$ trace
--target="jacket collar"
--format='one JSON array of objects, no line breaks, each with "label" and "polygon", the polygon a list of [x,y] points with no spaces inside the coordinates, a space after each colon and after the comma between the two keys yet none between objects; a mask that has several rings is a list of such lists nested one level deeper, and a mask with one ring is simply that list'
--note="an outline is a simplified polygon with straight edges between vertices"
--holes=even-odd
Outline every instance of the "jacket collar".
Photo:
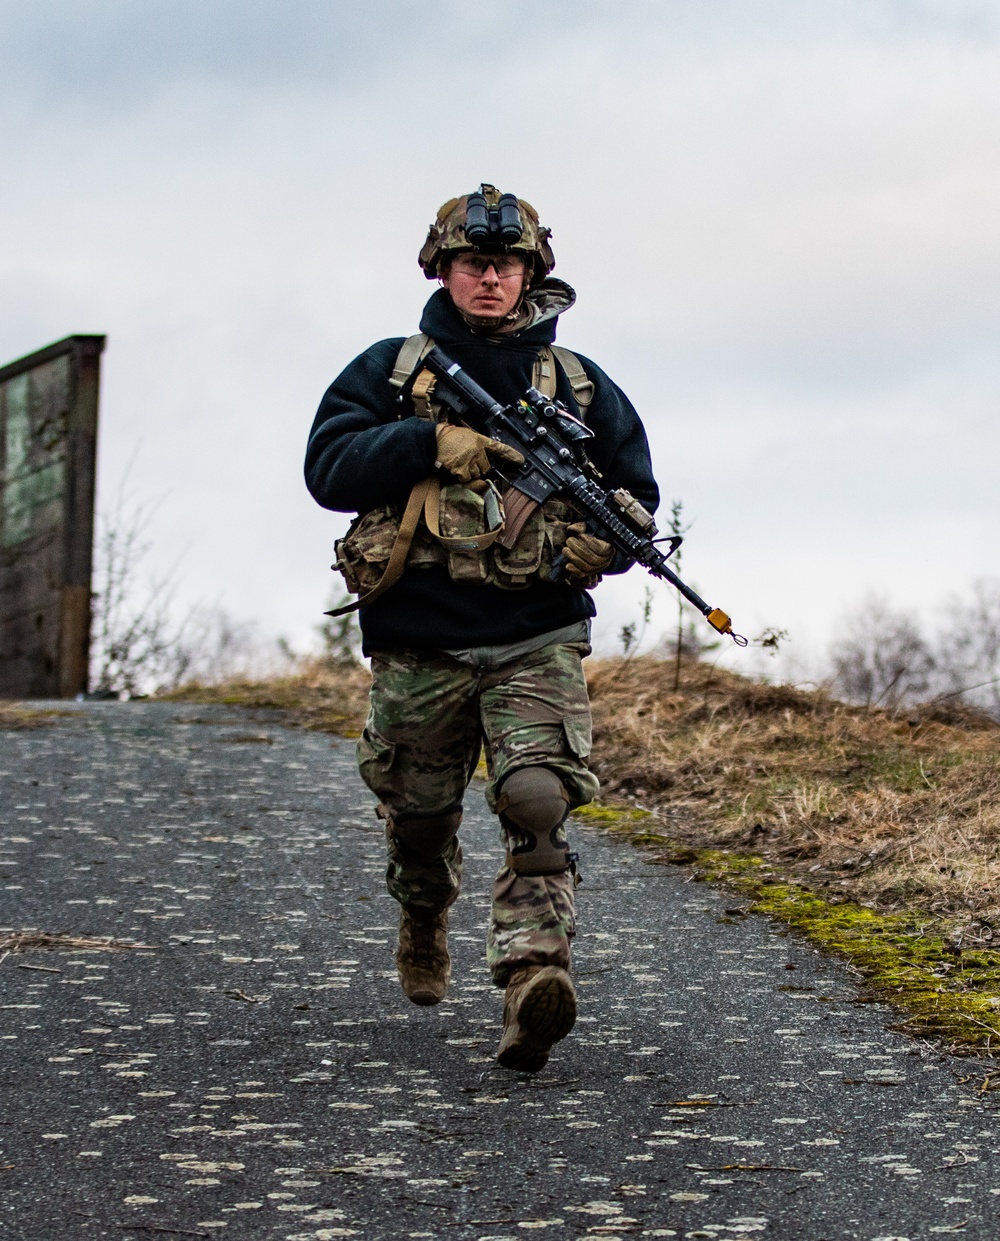
[{"label": "jacket collar", "polygon": [[555,340],[558,316],[573,305],[576,299],[575,291],[568,284],[554,277],[548,277],[530,290],[523,304],[526,311],[524,326],[519,326],[514,332],[500,333],[489,329],[477,330],[469,326],[456,309],[449,295],[443,288],[436,291],[427,302],[420,323],[420,330],[444,347],[456,344],[483,342],[538,348]]}]

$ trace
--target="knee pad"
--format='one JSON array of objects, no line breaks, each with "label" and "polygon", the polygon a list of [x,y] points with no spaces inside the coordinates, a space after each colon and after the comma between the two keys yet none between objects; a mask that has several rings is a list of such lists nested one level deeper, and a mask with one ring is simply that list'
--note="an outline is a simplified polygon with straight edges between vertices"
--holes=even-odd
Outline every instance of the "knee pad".
[{"label": "knee pad", "polygon": [[387,825],[387,835],[395,842],[420,861],[432,861],[440,857],[457,834],[462,820],[462,811],[460,807],[448,810],[431,812],[406,812],[392,815]]},{"label": "knee pad", "polygon": [[569,799],[566,789],[557,775],[546,767],[526,767],[513,772],[504,782],[496,807],[509,838],[507,865],[517,873],[528,875],[560,874],[575,868],[575,856],[570,854],[569,847],[560,830],[569,812]]}]

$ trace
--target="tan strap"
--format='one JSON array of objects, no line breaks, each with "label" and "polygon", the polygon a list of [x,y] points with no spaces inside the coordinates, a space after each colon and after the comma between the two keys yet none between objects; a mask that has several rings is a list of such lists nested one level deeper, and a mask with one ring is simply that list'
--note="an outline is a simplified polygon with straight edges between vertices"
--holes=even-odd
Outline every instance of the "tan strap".
[{"label": "tan strap", "polygon": [[422,513],[429,532],[444,546],[458,550],[481,551],[492,545],[504,531],[504,524],[479,536],[453,537],[443,536],[440,531],[439,517],[441,488],[439,479],[434,475],[413,486],[385,570],[373,589],[350,604],[324,614],[335,618],[347,614],[372,603],[394,585],[402,575],[416,529]]},{"label": "tan strap", "polygon": [[495,529],[476,536],[456,537],[443,536],[440,531],[439,516],[441,487],[437,477],[431,477],[424,501],[424,517],[426,525],[432,536],[444,546],[458,550],[481,551],[492,545],[504,530],[503,523]]},{"label": "tan strap", "polygon": [[532,386],[539,390],[545,397],[551,400],[556,396],[557,379],[554,355],[550,346],[543,346],[538,352],[533,363],[532,374]]},{"label": "tan strap", "polygon": [[533,364],[532,383],[546,398],[553,399],[556,395],[557,385],[556,362],[566,375],[581,415],[584,419],[594,396],[595,386],[588,377],[579,358],[569,350],[552,344],[540,349]]},{"label": "tan strap", "polygon": [[418,364],[434,345],[433,340],[423,333],[418,333],[406,339],[397,356],[392,373],[389,378],[389,384],[400,390],[406,383]]},{"label": "tan strap", "polygon": [[569,350],[553,344],[551,351],[567,376],[576,402],[584,421],[595,392],[595,386],[588,377],[579,358]]},{"label": "tan strap", "polygon": [[418,374],[411,388],[411,395],[415,412],[418,417],[437,422],[441,407],[432,404],[432,395],[438,378],[427,368],[422,368]]},{"label": "tan strap", "polygon": [[436,478],[431,477],[416,484],[412,490],[402,517],[400,527],[394,542],[386,568],[380,579],[371,590],[352,603],[324,614],[334,617],[345,615],[373,602],[397,582],[402,575],[416,529],[428,495],[432,488],[436,488],[439,496],[440,486]]}]

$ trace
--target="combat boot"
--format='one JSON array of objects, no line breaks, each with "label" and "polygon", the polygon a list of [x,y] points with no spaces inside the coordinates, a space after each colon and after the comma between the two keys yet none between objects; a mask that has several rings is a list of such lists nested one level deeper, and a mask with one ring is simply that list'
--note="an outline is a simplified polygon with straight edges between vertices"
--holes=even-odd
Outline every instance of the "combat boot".
[{"label": "combat boot", "polygon": [[450,981],[451,961],[447,943],[448,911],[426,915],[401,906],[399,936],[396,959],[398,973],[404,993],[415,1004],[425,1006],[437,1004],[444,998]]},{"label": "combat boot", "polygon": [[536,965],[523,967],[513,972],[506,988],[503,1014],[504,1030],[497,1058],[500,1066],[524,1072],[538,1072],[547,1062],[552,1045],[566,1036],[575,1024],[577,1008],[575,991],[569,972],[557,967]]}]

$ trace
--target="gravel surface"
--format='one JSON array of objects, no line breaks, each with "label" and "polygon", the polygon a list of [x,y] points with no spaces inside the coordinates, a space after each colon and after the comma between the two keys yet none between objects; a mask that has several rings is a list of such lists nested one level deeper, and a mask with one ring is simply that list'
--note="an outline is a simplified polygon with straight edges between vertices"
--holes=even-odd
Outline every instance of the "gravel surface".
[{"label": "gravel surface", "polygon": [[168,1236],[301,1239],[438,1237],[482,1241],[628,1236],[807,1241],[908,1241],[950,1234],[990,1241],[1000,1233],[999,1128],[981,1062],[949,1059],[886,1028],[895,1018],[881,1006],[859,1004],[852,974],[764,920],[731,912],[735,900],[592,830],[576,829],[584,870],[576,962],[582,1012],[576,1028],[537,1078],[495,1068],[502,998],[487,982],[483,946],[489,879],[499,859],[495,828],[475,784],[468,797],[466,892],[453,913],[454,986],[445,1004],[426,1010],[406,1003],[392,965],[397,907],[383,891],[381,834],[353,765],[353,743],[286,729],[265,716],[178,704],[92,703],[44,729],[0,734],[0,940],[12,931],[114,937],[152,948],[34,950],[8,954],[0,966],[0,1236],[27,1241]]}]

